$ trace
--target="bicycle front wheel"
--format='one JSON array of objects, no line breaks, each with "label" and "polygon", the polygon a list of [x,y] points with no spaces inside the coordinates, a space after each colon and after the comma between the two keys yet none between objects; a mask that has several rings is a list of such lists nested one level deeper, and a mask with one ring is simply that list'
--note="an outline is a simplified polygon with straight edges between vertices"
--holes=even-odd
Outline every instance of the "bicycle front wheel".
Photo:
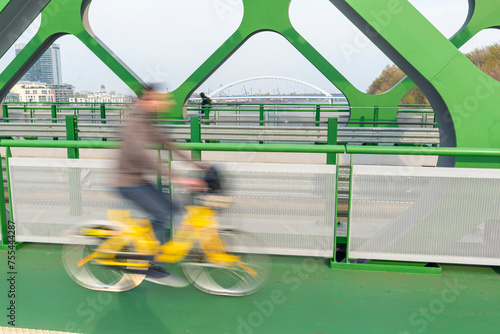
[{"label": "bicycle front wheel", "polygon": [[185,275],[195,287],[205,292],[216,295],[239,296],[248,295],[257,291],[267,282],[271,272],[271,260],[269,255],[257,253],[264,249],[259,241],[251,236],[237,231],[214,231],[206,233],[217,233],[225,249],[225,253],[237,256],[241,262],[241,265],[236,263],[221,264],[202,260],[198,262],[186,262],[182,264]]},{"label": "bicycle front wheel", "polygon": [[[97,237],[86,235],[83,231],[103,230],[106,231],[120,231],[119,225],[110,221],[94,221],[83,224],[72,233],[71,238],[71,244],[64,244],[62,252],[62,258],[65,269],[69,276],[78,284],[88,289],[100,291],[119,292],[129,290],[140,284],[146,275],[126,272],[119,268],[111,266],[102,265],[93,260],[88,261],[81,265],[79,263],[93,253],[107,238]],[[126,263],[133,260],[125,260]]]}]

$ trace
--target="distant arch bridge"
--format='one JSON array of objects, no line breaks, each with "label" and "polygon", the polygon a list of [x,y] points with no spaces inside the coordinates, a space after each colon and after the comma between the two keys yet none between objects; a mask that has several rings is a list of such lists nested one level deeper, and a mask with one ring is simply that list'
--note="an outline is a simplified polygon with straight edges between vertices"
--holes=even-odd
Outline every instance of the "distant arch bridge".
[{"label": "distant arch bridge", "polygon": [[[239,80],[223,86],[206,95],[212,99],[217,101],[226,100],[232,100],[243,99],[247,100],[256,99],[294,99],[331,100],[344,96],[341,94],[333,94],[317,86],[307,82],[293,78],[278,76],[258,76]],[[198,96],[193,96],[193,100],[197,100]]]}]

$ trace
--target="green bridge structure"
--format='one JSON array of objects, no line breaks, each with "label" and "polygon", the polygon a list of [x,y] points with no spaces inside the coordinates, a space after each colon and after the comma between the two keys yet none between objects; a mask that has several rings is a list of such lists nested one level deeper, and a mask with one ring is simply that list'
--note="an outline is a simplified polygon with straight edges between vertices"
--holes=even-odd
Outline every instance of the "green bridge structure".
[{"label": "green bridge structure", "polygon": [[[326,154],[326,165],[333,166],[335,178],[326,177],[336,188],[326,215],[333,217],[331,255],[288,256],[274,254],[273,274],[267,286],[255,294],[242,298],[227,298],[203,294],[192,287],[176,289],[145,283],[133,290],[119,294],[89,291],[77,286],[66,274],[61,263],[61,245],[56,243],[12,244],[8,236],[21,203],[14,203],[11,191],[15,188],[8,168],[13,148],[65,148],[69,159],[79,158],[79,149],[115,149],[119,143],[111,141],[79,140],[74,116],[66,116],[66,140],[30,140],[0,139],[0,147],[5,148],[6,168],[0,179],[8,182],[9,208],[0,205],[1,236],[0,255],[0,310],[0,333],[26,333],[34,329],[79,333],[471,333],[497,333],[500,313],[500,263],[494,253],[500,248],[500,190],[498,172],[500,168],[500,83],[478,68],[458,49],[482,30],[500,27],[500,0],[469,0],[469,12],[463,27],[449,40],[406,0],[329,0],[334,6],[403,71],[407,76],[390,90],[380,95],[372,95],[359,91],[294,28],[289,16],[290,0],[243,0],[243,17],[237,30],[181,84],[171,93],[176,105],[170,117],[182,120],[189,96],[252,36],[261,32],[273,32],[281,35],[345,95],[349,105],[351,122],[381,122],[388,127],[397,126],[398,106],[404,95],[417,84],[430,101],[439,128],[440,144],[436,147],[351,145],[337,142],[335,130],[324,145],[201,143],[199,117],[191,125],[189,143],[178,144],[183,149],[192,150],[195,158],[208,151],[269,152]],[[35,18],[41,13],[41,24],[36,34],[0,75],[0,101],[57,39],[66,35],[74,35],[134,92],[140,96],[145,84],[91,29],[88,16],[91,0],[0,0],[0,55],[4,55]],[[359,194],[362,179],[373,175],[373,170],[353,169],[352,154],[439,156],[435,175],[430,172],[429,179],[447,178],[452,168],[462,172],[463,183],[446,180],[436,193],[426,192],[415,203],[408,193],[400,195],[412,205],[394,214],[393,240],[383,233],[374,233],[366,243],[359,244],[356,209],[368,205],[362,196],[371,196],[375,189]],[[348,223],[345,235],[338,235],[340,227],[335,218],[338,209],[339,157],[350,154]],[[425,177],[427,170],[417,177],[401,167],[392,174],[382,169],[378,170],[383,177],[377,185],[395,187],[398,183]],[[476,244],[483,244],[488,256],[469,255]],[[448,248],[464,261],[441,261]],[[399,201],[388,195],[368,209]],[[411,256],[398,256],[397,251],[406,247],[415,249]],[[490,175],[479,185],[470,183],[482,175]],[[482,200],[473,207],[467,202],[475,197]],[[376,260],[361,256],[378,253]],[[0,192],[0,202],[6,202],[4,192]],[[446,225],[435,224],[442,220],[452,221]],[[430,255],[440,253],[437,262]],[[408,223],[418,219],[418,226]],[[382,190],[374,195],[386,196]],[[71,197],[71,205],[79,205]]]}]

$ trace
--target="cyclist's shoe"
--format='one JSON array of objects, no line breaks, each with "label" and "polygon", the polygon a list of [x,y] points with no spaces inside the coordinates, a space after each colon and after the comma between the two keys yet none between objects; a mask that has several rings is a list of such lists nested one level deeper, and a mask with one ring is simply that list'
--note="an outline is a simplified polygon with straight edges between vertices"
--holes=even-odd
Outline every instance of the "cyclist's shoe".
[{"label": "cyclist's shoe", "polygon": [[160,267],[152,265],[148,270],[146,274],[145,280],[156,284],[165,285],[173,287],[185,287],[189,285],[189,282],[183,278],[177,276],[166,271]]}]

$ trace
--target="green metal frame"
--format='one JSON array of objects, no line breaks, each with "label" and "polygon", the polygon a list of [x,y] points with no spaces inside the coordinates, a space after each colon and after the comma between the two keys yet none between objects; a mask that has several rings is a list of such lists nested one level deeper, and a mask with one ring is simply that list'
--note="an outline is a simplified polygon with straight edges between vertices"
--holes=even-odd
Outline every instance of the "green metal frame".
[{"label": "green metal frame", "polygon": [[[333,254],[331,260],[333,262],[337,262],[337,244],[339,243],[343,243],[342,240],[338,240],[337,237],[337,227],[338,199],[338,195],[339,173],[339,164],[336,164],[335,183],[335,199],[334,203],[335,209],[334,220],[333,225],[334,223],[333,248]],[[336,154],[336,161],[339,161],[339,154]]]},{"label": "green metal frame", "polygon": [[[391,272],[410,273],[433,274],[441,275],[441,266],[432,264],[412,262],[392,261],[371,260],[367,263],[352,263],[351,260],[357,260],[349,258],[349,238],[351,225],[352,191],[353,155],[350,153],[349,191],[348,200],[349,204],[348,209],[347,235],[344,242],[346,249],[344,262],[338,262],[335,253],[333,258],[330,261],[330,268],[341,270],[357,270],[372,271]],[[369,147],[367,152],[373,151],[372,147]],[[336,225],[335,227],[335,233],[336,231]],[[336,250],[336,244],[334,249]]]},{"label": "green metal frame", "polygon": [[[7,215],[5,205],[6,201],[5,200],[5,194],[3,189],[2,190],[0,192],[0,203],[3,203],[3,205],[0,205],[0,229],[1,235],[0,233],[1,242],[0,246],[4,246],[8,244],[7,231],[8,223],[7,219]],[[4,180],[3,173],[3,167],[1,159],[2,159],[1,154],[0,156],[0,180],[2,187],[3,188]],[[2,249],[1,247],[0,250]]]},{"label": "green metal frame", "polygon": [[[482,29],[500,26],[500,0],[469,0],[469,15],[464,26],[451,43],[406,0],[382,1],[360,0],[329,0],[357,26],[370,32],[367,36],[422,88],[432,105],[437,117],[441,134],[441,146],[469,148],[475,147],[484,148],[500,148],[499,130],[500,126],[500,115],[496,109],[500,102],[500,83],[482,72],[457,49]],[[479,167],[489,167],[496,168],[500,163],[498,158],[479,158],[468,156],[440,159],[440,166]],[[410,89],[410,79],[406,79],[396,86],[407,85]]]},{"label": "green metal frame", "polygon": [[[2,244],[0,244],[0,250],[10,250],[10,246],[13,246],[15,250],[20,249],[28,243],[20,242],[14,242],[13,245],[8,243],[8,233],[7,235],[8,228],[8,224],[6,211],[5,206],[5,196],[3,188],[3,173],[2,169],[0,169],[2,184],[2,188],[0,198],[3,197],[3,201],[0,209],[0,222],[2,225],[0,229],[2,233],[1,238]],[[5,158],[7,180],[8,188],[8,195],[9,199],[12,198],[11,194],[10,179],[10,175],[8,161],[11,156],[12,156],[10,147],[7,147],[6,152],[6,160]],[[9,209],[11,221],[13,221],[12,213],[13,211],[13,204],[11,199],[9,201]]]}]

